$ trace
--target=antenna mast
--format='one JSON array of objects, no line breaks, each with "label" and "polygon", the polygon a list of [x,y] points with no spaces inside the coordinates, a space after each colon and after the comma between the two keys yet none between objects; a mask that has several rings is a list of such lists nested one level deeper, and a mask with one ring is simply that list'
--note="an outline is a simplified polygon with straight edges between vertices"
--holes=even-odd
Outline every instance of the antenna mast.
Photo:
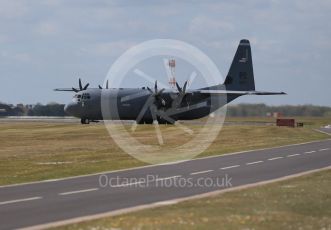
[{"label": "antenna mast", "polygon": [[176,83],[175,72],[176,62],[175,64],[175,59],[169,59],[168,64],[170,69],[170,73],[171,75],[169,80],[169,84],[171,88],[176,88]]}]

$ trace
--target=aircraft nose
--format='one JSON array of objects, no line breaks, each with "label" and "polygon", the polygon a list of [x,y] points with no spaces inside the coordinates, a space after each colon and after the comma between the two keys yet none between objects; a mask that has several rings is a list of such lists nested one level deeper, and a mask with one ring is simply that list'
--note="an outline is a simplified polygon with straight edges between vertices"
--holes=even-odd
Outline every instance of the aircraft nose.
[{"label": "aircraft nose", "polygon": [[64,108],[65,113],[72,116],[77,116],[77,114],[78,110],[77,112],[75,108],[78,106],[74,103],[68,103],[70,104],[66,104]]}]

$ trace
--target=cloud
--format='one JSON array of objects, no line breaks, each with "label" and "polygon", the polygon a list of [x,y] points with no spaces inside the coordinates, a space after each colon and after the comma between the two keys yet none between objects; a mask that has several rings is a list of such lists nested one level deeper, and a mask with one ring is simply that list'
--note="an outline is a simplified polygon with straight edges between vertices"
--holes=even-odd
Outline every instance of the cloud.
[{"label": "cloud", "polygon": [[0,56],[3,60],[8,62],[13,61],[22,63],[23,62],[30,62],[32,59],[30,54],[24,52],[20,53],[10,53],[6,51],[2,51],[0,55]]},{"label": "cloud", "polygon": [[18,1],[6,0],[2,0],[0,6],[0,18],[3,18],[9,20],[18,19],[22,18],[29,12],[29,8],[25,1]]},{"label": "cloud", "polygon": [[[33,76],[44,88],[49,82],[61,84],[69,81],[68,76],[76,72],[88,75],[102,75],[102,71],[108,68],[109,61],[116,58],[133,45],[146,40],[160,38],[179,39],[197,46],[213,59],[220,66],[228,67],[240,39],[245,38],[249,39],[252,45],[255,71],[260,88],[274,88],[268,81],[291,88],[294,92],[298,87],[288,84],[299,78],[304,79],[308,76],[328,76],[329,56],[331,49],[329,39],[331,35],[331,0],[295,0],[291,1],[273,0],[257,0],[247,1],[243,0],[227,1],[212,0],[200,1],[196,0],[182,1],[169,0],[156,2],[152,0],[140,1],[125,0],[119,1],[97,0],[74,0],[70,1],[60,0],[23,0],[19,1],[7,0],[0,0],[0,76],[12,76],[5,79],[11,86],[19,76]],[[34,101],[48,100],[50,93],[31,93],[23,88],[20,93],[14,95],[2,85],[0,96],[3,100],[20,101],[28,93]],[[331,83],[330,78],[324,83],[315,82],[317,89],[328,91],[325,87]],[[317,97],[311,100],[330,105],[330,99]],[[302,82],[302,87],[310,88],[310,84]],[[58,101],[64,101],[65,96],[57,96]],[[22,83],[27,85],[31,83],[22,79]],[[16,68],[19,62],[21,68]],[[267,76],[259,79],[258,76]],[[270,97],[265,99],[268,103]]]},{"label": "cloud", "polygon": [[105,42],[88,45],[80,49],[81,52],[87,55],[90,55],[102,57],[107,56],[116,57],[118,56],[128,49],[136,44],[135,42],[129,41],[115,41],[113,42]]},{"label": "cloud", "polygon": [[4,43],[8,41],[9,41],[9,37],[7,35],[1,34],[0,35],[0,43]]},{"label": "cloud", "polygon": [[57,23],[48,21],[42,21],[36,26],[35,31],[38,34],[44,36],[50,36],[57,35],[59,32],[59,25],[58,27]]},{"label": "cloud", "polygon": [[205,34],[203,35],[209,34],[216,33],[219,31],[226,31],[231,32],[235,30],[235,28],[233,24],[229,22],[223,20],[215,19],[204,16],[198,16],[194,18],[193,18],[189,26],[189,32],[193,34],[200,34],[198,35]]},{"label": "cloud", "polygon": [[316,2],[317,1],[303,0],[294,0],[293,3],[296,9],[302,11],[313,13],[317,13],[318,14],[322,12],[325,12],[326,9],[330,9],[331,7],[331,2],[328,0],[320,0]]}]

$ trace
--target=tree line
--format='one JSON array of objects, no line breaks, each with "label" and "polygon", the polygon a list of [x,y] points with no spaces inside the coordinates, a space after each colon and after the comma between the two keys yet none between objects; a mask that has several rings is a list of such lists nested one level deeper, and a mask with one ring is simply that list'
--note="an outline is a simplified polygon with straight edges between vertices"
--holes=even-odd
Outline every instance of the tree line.
[{"label": "tree line", "polygon": [[64,111],[64,104],[52,103],[51,103],[44,105],[40,103],[37,104],[32,106],[30,105],[23,105],[11,106],[4,104],[0,104],[0,116],[57,116],[61,117],[63,116],[67,116],[67,115]]},{"label": "tree line", "polygon": [[308,105],[289,105],[271,106],[264,104],[239,104],[235,105],[229,105],[227,108],[227,116],[239,117],[256,116],[264,116],[271,115],[274,113],[278,113],[284,116],[290,117],[291,116],[301,116],[324,117],[331,117],[331,107],[324,106]]},{"label": "tree line", "polygon": [[[327,117],[331,117],[331,107],[310,105],[289,105],[271,106],[264,104],[238,104],[236,105],[231,105],[227,106],[227,116],[237,117],[258,116],[264,116],[271,115],[274,113],[279,113],[284,116],[298,116]],[[64,111],[65,104],[51,103],[44,105],[39,103],[33,106],[21,106],[11,107],[5,104],[0,104],[0,116],[60,116],[68,116]]]}]

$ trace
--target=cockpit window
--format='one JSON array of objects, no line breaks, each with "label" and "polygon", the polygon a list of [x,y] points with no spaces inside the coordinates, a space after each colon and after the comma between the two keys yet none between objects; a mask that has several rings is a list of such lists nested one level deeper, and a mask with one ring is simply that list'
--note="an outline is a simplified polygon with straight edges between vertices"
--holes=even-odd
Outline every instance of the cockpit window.
[{"label": "cockpit window", "polygon": [[82,98],[84,100],[89,100],[91,98],[89,93],[83,93]]},{"label": "cockpit window", "polygon": [[82,99],[83,101],[90,100],[91,98],[91,97],[89,93],[85,93],[81,94],[75,94],[73,98],[73,101],[76,102],[80,102]]}]

